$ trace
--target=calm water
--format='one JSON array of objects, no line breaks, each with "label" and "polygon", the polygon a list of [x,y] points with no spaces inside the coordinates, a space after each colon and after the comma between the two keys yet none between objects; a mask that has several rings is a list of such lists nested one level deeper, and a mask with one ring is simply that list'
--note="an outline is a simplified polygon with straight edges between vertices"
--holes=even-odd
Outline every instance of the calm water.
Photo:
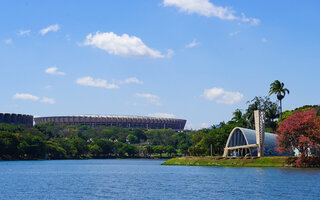
[{"label": "calm water", "polygon": [[119,160],[111,159],[109,160],[72,160],[50,161],[22,161],[0,162],[0,199],[60,199],[173,199],[292,199],[320,199],[320,170],[277,168],[238,168],[171,166],[161,166],[162,160]]}]

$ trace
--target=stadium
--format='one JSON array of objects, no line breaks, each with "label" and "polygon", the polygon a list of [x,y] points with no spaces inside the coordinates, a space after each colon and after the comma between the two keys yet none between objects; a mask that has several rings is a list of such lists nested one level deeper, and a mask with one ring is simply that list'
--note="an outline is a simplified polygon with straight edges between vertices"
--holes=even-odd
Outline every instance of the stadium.
[{"label": "stadium", "polygon": [[170,128],[177,131],[183,131],[187,120],[182,119],[168,118],[146,117],[142,116],[129,116],[95,115],[81,115],[79,116],[63,116],[41,117],[35,117],[35,124],[50,122],[55,122],[56,124],[75,125],[85,125],[93,127],[103,126],[112,127],[134,128],[157,129],[168,129]]},{"label": "stadium", "polygon": [[31,115],[18,114],[10,113],[0,113],[0,123],[5,123],[13,125],[23,125],[27,127],[32,127],[33,125],[33,116]]}]

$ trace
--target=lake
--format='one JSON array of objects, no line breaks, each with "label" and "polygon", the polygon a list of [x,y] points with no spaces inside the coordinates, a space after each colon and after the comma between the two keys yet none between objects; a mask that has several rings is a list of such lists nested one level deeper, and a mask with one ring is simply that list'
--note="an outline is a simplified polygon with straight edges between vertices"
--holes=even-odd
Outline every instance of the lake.
[{"label": "lake", "polygon": [[104,160],[65,160],[43,161],[0,161],[0,199],[20,199],[60,199],[142,199],[320,199],[320,169],[269,168],[241,168],[219,167],[173,166],[161,166],[162,160],[108,159]]}]

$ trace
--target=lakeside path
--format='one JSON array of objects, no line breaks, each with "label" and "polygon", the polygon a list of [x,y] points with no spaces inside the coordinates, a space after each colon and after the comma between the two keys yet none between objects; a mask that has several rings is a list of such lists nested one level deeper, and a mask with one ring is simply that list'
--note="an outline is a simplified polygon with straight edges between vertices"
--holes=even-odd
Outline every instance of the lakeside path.
[{"label": "lakeside path", "polygon": [[273,157],[251,158],[233,158],[213,157],[181,157],[177,158],[173,158],[166,161],[161,165],[174,165],[195,166],[211,166],[232,167],[292,167],[292,165],[288,163],[288,157]]}]

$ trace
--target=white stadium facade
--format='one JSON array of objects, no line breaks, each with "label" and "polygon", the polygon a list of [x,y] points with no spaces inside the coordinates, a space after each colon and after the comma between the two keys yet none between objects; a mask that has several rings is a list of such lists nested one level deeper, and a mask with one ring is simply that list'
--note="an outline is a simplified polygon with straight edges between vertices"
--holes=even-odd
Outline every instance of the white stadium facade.
[{"label": "white stadium facade", "polygon": [[80,115],[78,116],[62,116],[40,117],[35,117],[34,119],[36,124],[42,123],[53,122],[56,124],[73,125],[85,125],[93,127],[103,126],[110,127],[136,128],[155,129],[168,129],[170,128],[174,130],[180,131],[184,130],[185,125],[187,121],[183,119],[167,118],[150,117],[138,116],[124,116],[102,115]]}]

